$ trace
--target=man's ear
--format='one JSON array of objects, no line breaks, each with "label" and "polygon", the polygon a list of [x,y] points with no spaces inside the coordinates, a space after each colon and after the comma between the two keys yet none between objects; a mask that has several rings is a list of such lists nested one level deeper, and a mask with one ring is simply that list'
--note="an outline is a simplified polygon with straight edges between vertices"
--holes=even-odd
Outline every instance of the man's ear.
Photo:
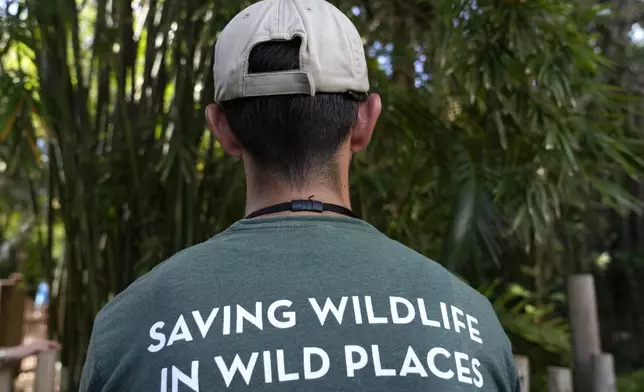
[{"label": "man's ear", "polygon": [[370,141],[377,121],[380,115],[382,108],[381,99],[378,94],[370,94],[366,101],[360,103],[359,106],[357,119],[356,123],[351,132],[350,144],[351,144],[351,152],[358,152],[366,148]]},{"label": "man's ear", "polygon": [[220,104],[209,104],[205,110],[205,114],[209,129],[221,145],[225,152],[234,157],[240,157],[242,154],[243,148],[231,130],[227,119]]}]

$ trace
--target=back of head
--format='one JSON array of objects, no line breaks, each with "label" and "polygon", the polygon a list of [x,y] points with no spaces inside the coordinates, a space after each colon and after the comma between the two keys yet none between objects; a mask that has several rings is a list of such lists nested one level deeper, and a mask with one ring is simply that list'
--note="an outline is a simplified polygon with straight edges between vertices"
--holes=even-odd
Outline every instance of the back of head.
[{"label": "back of head", "polygon": [[[313,96],[304,94],[264,96],[237,99],[225,102],[222,106],[232,131],[261,171],[258,175],[270,177],[275,175],[295,189],[306,187],[311,181],[324,182],[334,187],[338,185],[338,168],[335,164],[335,155],[340,147],[347,139],[357,117],[359,97],[349,93],[319,93]],[[248,63],[248,74],[254,74],[296,70],[300,69],[299,58],[302,39],[297,37],[288,41],[273,41],[259,44],[252,49]]]},{"label": "back of head", "polygon": [[[215,48],[215,100],[225,117],[225,133],[229,130],[235,140],[235,151],[243,150],[246,164],[252,164],[255,181],[265,179],[285,185],[292,189],[302,189],[314,183],[322,182],[338,190],[340,184],[337,157],[340,147],[346,144],[358,118],[360,102],[367,100],[369,87],[366,61],[360,35],[346,15],[325,0],[264,0],[252,5],[233,18],[220,35]],[[214,129],[218,137],[222,141],[221,130]],[[221,128],[219,123],[210,128]]]}]

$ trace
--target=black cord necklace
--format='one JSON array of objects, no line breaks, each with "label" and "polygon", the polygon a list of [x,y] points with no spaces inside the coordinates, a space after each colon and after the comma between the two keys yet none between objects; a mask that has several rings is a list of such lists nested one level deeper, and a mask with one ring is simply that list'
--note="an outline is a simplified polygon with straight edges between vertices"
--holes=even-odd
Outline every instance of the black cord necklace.
[{"label": "black cord necklace", "polygon": [[308,200],[293,200],[290,202],[281,203],[263,208],[252,213],[245,217],[245,219],[250,219],[265,215],[287,211],[298,212],[314,212],[321,213],[325,211],[331,212],[355,218],[358,218],[351,210],[343,206],[330,203],[326,203],[319,201],[310,199]]}]

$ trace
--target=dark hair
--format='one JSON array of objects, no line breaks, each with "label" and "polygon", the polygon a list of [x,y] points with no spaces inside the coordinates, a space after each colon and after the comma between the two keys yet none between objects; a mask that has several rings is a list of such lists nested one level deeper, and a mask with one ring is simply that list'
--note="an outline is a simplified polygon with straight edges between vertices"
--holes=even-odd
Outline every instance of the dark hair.
[{"label": "dark hair", "polygon": [[[315,96],[301,95],[290,95],[244,98],[223,103],[222,106],[232,131],[260,168],[262,176],[277,175],[279,179],[296,188],[302,188],[313,180],[324,180],[334,187],[338,185],[338,168],[333,164],[334,156],[348,137],[357,117],[358,101],[349,94],[317,93]],[[273,41],[256,45],[250,53],[248,73],[272,72],[299,69],[300,37],[290,41]]]}]

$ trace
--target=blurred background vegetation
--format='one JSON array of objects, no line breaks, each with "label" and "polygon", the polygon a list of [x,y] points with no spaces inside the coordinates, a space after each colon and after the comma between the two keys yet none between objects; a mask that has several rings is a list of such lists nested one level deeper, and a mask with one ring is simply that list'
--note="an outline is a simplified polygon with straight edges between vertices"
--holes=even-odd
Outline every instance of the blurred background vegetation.
[{"label": "blurred background vegetation", "polygon": [[[360,29],[369,59],[373,90],[382,94],[385,108],[371,147],[355,159],[352,180],[354,209],[365,219],[390,236],[440,262],[490,298],[518,353],[531,357],[534,390],[543,390],[547,365],[569,365],[571,351],[565,299],[565,276],[582,272],[594,274],[597,283],[603,350],[615,354],[620,390],[641,390],[644,361],[644,223],[644,140],[642,136],[644,79],[644,32],[637,23],[644,19],[644,3],[636,0],[576,1],[546,0],[334,0]],[[63,343],[62,361],[69,390],[76,390],[95,313],[111,298],[139,276],[178,250],[209,238],[243,216],[244,190],[242,165],[227,157],[205,129],[203,108],[212,101],[212,47],[228,19],[252,2],[235,0],[0,0],[0,278],[19,270],[33,289],[41,279],[51,283],[49,333]]]}]

